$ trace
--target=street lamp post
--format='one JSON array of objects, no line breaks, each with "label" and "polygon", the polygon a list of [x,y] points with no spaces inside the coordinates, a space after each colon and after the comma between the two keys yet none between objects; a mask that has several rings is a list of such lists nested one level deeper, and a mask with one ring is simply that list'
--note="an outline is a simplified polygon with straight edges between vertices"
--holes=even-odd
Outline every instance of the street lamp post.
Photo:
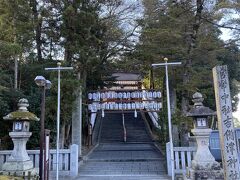
[{"label": "street lamp post", "polygon": [[46,179],[45,178],[43,174],[43,164],[44,166],[43,159],[43,152],[45,141],[44,143],[44,138],[45,120],[45,95],[46,89],[50,89],[51,87],[51,83],[48,79],[47,81],[43,76],[37,76],[34,81],[38,86],[42,88],[41,104],[41,108],[40,125],[40,147],[39,164],[39,172],[40,180]]},{"label": "street lamp post", "polygon": [[171,115],[170,100],[169,88],[168,71],[168,66],[170,65],[172,66],[181,65],[181,62],[174,62],[170,63],[166,62],[169,60],[166,58],[164,58],[165,63],[153,64],[152,63],[152,67],[159,66],[165,66],[166,85],[167,95],[167,100],[168,114],[168,118],[169,134],[170,151],[171,159],[171,166],[172,180],[174,180],[174,159],[173,146],[172,129]]},{"label": "street lamp post", "polygon": [[52,68],[45,68],[45,70],[50,70],[57,71],[58,73],[58,91],[57,102],[58,100],[57,107],[57,134],[56,147],[57,145],[56,150],[56,180],[60,179],[59,178],[59,139],[60,123],[60,74],[61,70],[73,70],[73,67],[61,67],[61,63],[59,61],[57,64],[58,67]]}]

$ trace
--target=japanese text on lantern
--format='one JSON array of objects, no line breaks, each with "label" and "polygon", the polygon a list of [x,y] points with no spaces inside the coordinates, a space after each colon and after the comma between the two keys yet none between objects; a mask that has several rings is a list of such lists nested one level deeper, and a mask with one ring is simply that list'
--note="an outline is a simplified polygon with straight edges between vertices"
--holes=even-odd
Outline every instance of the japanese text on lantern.
[{"label": "japanese text on lantern", "polygon": [[224,175],[226,179],[232,180],[239,179],[239,163],[236,144],[234,128],[233,122],[232,111],[231,99],[229,86],[228,73],[227,66],[217,66],[213,69],[214,85],[215,92],[217,111],[218,121],[220,137],[222,154],[224,171]]}]

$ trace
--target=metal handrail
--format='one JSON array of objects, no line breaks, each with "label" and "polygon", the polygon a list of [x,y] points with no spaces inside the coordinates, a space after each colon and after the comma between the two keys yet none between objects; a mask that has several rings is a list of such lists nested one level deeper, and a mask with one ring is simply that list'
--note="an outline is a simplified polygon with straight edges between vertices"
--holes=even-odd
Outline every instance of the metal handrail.
[{"label": "metal handrail", "polygon": [[126,142],[127,137],[127,133],[125,125],[125,120],[124,113],[122,113],[122,118],[123,128],[124,134],[123,132],[124,138],[124,142]]}]

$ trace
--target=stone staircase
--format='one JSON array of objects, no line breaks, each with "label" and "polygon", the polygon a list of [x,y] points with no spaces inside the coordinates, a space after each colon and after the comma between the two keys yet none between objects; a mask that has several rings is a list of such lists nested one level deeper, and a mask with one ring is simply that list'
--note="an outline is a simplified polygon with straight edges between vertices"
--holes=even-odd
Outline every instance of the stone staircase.
[{"label": "stone staircase", "polygon": [[[120,113],[114,113],[110,114],[107,114],[105,118],[102,119],[102,126],[101,130],[100,143],[121,142],[123,142],[123,133],[122,114]],[[126,113],[124,114],[125,120],[125,124],[127,135],[127,142],[151,142],[150,136],[147,133],[145,124],[142,118],[140,113],[137,114],[137,118],[134,117],[134,113],[132,112],[130,113]]]},{"label": "stone staircase", "polygon": [[125,113],[125,123],[127,134],[127,142],[150,142],[152,141],[146,130],[146,127],[144,122],[142,118],[140,113],[138,113],[136,118],[135,119],[134,114],[133,112],[131,113]]},{"label": "stone staircase", "polygon": [[123,131],[122,118],[122,114],[120,113],[108,113],[110,114],[106,114],[104,118],[102,119],[102,123],[100,131],[100,143],[106,143],[119,142],[123,142]]},{"label": "stone staircase", "polygon": [[108,114],[102,119],[102,123],[100,133],[100,139],[99,144],[86,158],[83,164],[80,165],[79,170],[79,176],[75,179],[80,180],[162,180],[166,180],[170,178],[166,175],[166,171],[164,165],[164,158],[160,151],[156,148],[146,130],[144,122],[139,113],[137,118],[134,118],[134,113],[125,114],[125,123],[127,131],[127,142],[123,142],[123,141],[122,113],[116,114]]},{"label": "stone staircase", "polygon": [[82,180],[83,179],[89,180],[100,179],[111,179],[118,180],[123,179],[130,180],[134,179],[138,180],[163,179],[168,179],[170,178],[166,175],[166,171],[163,163],[164,159],[162,155],[158,150],[153,144],[143,143],[104,143],[99,145],[88,157],[85,163],[80,166],[78,179]]}]

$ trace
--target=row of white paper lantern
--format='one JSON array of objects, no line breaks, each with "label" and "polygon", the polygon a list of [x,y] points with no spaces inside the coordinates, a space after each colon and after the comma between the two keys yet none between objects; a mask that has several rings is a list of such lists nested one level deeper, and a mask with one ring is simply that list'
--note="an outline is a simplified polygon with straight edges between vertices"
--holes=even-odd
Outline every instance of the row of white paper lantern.
[{"label": "row of white paper lantern", "polygon": [[162,107],[162,103],[160,102],[137,102],[135,103],[109,103],[95,104],[97,103],[90,104],[88,105],[88,109],[92,111],[95,111],[103,109],[104,110],[125,110],[144,109],[157,110],[157,111],[161,109]]},{"label": "row of white paper lantern", "polygon": [[91,100],[97,101],[101,99],[121,99],[138,98],[161,98],[161,92],[159,91],[154,91],[148,92],[145,91],[141,92],[111,92],[107,92],[99,93],[101,92],[92,93],[88,93],[88,99]]}]

